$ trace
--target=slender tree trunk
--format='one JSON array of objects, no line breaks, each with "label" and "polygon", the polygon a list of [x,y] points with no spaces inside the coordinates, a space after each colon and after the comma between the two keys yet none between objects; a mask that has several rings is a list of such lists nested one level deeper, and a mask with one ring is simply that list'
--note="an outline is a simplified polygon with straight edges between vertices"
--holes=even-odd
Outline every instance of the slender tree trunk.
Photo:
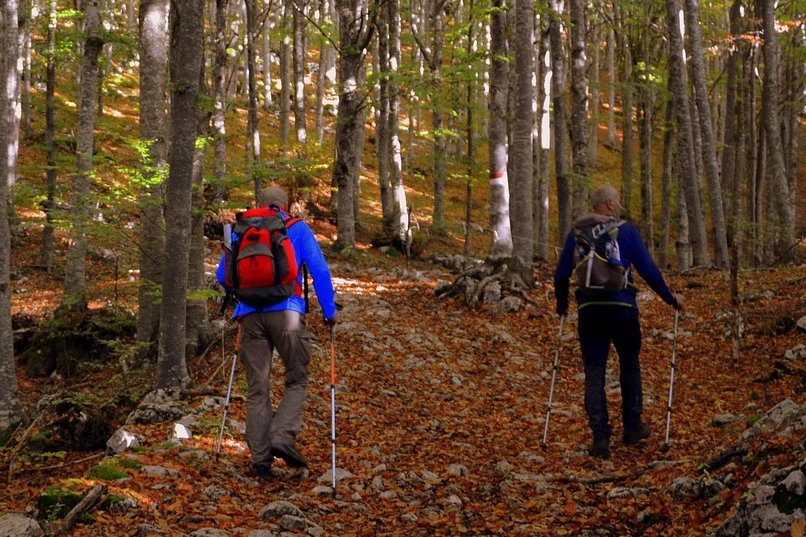
[{"label": "slender tree trunk", "polygon": [[587,23],[585,12],[586,6],[584,0],[570,0],[571,74],[571,130],[573,185],[573,216],[576,217],[587,211],[589,195],[588,174],[588,83],[587,72],[588,64],[586,55]]},{"label": "slender tree trunk", "polygon": [[[653,182],[651,162],[654,100],[654,85],[650,76],[644,76],[640,85],[639,120],[639,156],[641,199],[641,223],[642,237],[650,253],[654,251],[655,246],[654,227],[653,192]],[[644,66],[648,66],[653,64],[650,54],[649,37],[645,31],[641,38],[641,55]],[[649,21],[649,6],[644,4],[644,20]]]},{"label": "slender tree trunk", "polygon": [[98,74],[98,58],[103,46],[103,42],[100,36],[99,0],[87,0],[84,4],[84,54],[81,70],[81,80],[78,119],[77,148],[77,169],[73,184],[71,215],[71,243],[67,250],[64,286],[64,292],[59,308],[64,314],[70,311],[83,313],[87,307],[86,268],[87,241],[86,228],[89,221],[91,198],[91,182],[90,178],[93,166],[94,128],[95,114],[97,102],[95,93]]},{"label": "slender tree trunk", "polygon": [[[226,97],[227,49],[228,44],[227,27],[227,20],[228,0],[215,0],[215,46],[213,73],[213,111],[211,127],[214,149],[214,172],[216,188],[215,189],[214,200],[219,203],[228,199],[228,194],[225,182],[227,171]],[[269,69],[264,63],[264,70]]]},{"label": "slender tree trunk", "polygon": [[305,6],[296,0],[293,5],[293,57],[294,97],[294,110],[296,139],[299,144],[305,143],[307,136],[305,94],[305,86],[304,82],[305,70],[306,41],[305,36],[305,16],[303,11]]},{"label": "slender tree trunk", "polygon": [[292,47],[288,19],[292,16],[293,4],[292,0],[284,0],[283,5],[283,13],[281,26],[284,30],[280,50],[280,79],[281,85],[279,111],[279,132],[280,144],[283,148],[288,145],[289,138],[290,118],[290,99],[291,93],[290,89],[292,73]]},{"label": "slender tree trunk", "polygon": [[668,266],[672,207],[673,157],[673,101],[669,100],[665,107],[663,139],[662,168],[663,172],[662,179],[661,218],[661,228],[659,232],[659,245],[657,255],[658,265],[663,268]]},{"label": "slender tree trunk", "polygon": [[622,28],[621,45],[623,66],[622,79],[622,112],[623,116],[622,129],[622,152],[621,169],[622,173],[621,188],[621,201],[626,215],[632,215],[633,167],[633,84],[633,57],[630,43],[626,33],[626,28]]},{"label": "slender tree trunk", "polygon": [[692,249],[693,262],[697,267],[710,265],[702,207],[698,186],[689,100],[687,90],[687,76],[684,58],[683,37],[682,33],[684,17],[679,0],[666,0],[667,14],[667,22],[669,33],[669,72],[670,84],[674,98],[676,123],[678,160],[680,165],[680,175],[686,202],[686,213],[689,219],[690,245]]},{"label": "slender tree trunk", "polygon": [[256,49],[255,45],[256,23],[256,12],[255,0],[245,0],[247,25],[246,30],[247,54],[247,82],[248,104],[247,139],[247,146],[248,166],[254,187],[255,200],[261,189],[261,179],[258,172],[261,156],[260,132],[258,128],[256,74]]},{"label": "slender tree trunk", "polygon": [[781,97],[779,71],[781,60],[781,53],[775,28],[776,20],[774,0],[761,0],[763,8],[763,49],[764,65],[762,107],[762,117],[767,145],[767,156],[769,164],[770,191],[777,213],[778,230],[775,245],[775,254],[786,262],[795,261],[795,227],[794,210],[790,198],[790,187],[787,176],[781,132],[781,115],[779,111],[779,103]]},{"label": "slender tree trunk", "polygon": [[378,18],[377,31],[379,79],[378,88],[378,118],[376,132],[376,142],[378,166],[378,181],[380,192],[383,226],[388,230],[393,228],[393,192],[389,180],[390,162],[389,162],[391,143],[389,135],[390,106],[389,99],[389,71],[390,67],[389,48],[389,13],[387,9],[383,15]]},{"label": "slender tree trunk", "polygon": [[[207,151],[207,143],[198,143],[195,148],[192,171],[191,194],[190,241],[188,271],[188,298],[186,319],[187,329],[185,357],[194,357],[209,341],[209,318],[206,298],[197,295],[205,290],[205,262],[206,250],[204,230],[204,186],[203,176]],[[211,113],[205,110],[198,113],[197,136],[203,139],[207,134],[210,123]],[[205,86],[204,66],[202,61],[199,77],[200,96],[203,101],[209,99],[209,92]]]},{"label": "slender tree trunk", "polygon": [[[273,27],[273,23],[268,15],[262,26],[261,37],[262,35],[262,70],[264,85],[264,95],[263,104],[265,110],[270,110],[273,103],[273,84],[271,72],[272,58],[270,34]],[[273,0],[265,0],[263,8],[268,14],[272,8]]]},{"label": "slender tree trunk", "polygon": [[[11,160],[5,154],[0,157],[0,431],[4,431],[21,419],[21,407],[15,367],[11,310],[12,285],[10,277],[11,233],[9,225],[9,186],[13,177]],[[0,52],[0,147],[7,148],[18,133],[14,133],[14,100],[8,96],[14,94],[17,77],[17,60],[18,8],[16,0],[4,0],[0,5]]]},{"label": "slender tree trunk", "polygon": [[532,137],[534,121],[534,90],[532,84],[533,72],[534,6],[531,0],[517,0],[515,11],[515,27],[513,47],[516,89],[512,145],[513,165],[512,192],[514,196],[511,201],[513,242],[513,254],[521,259],[525,265],[524,282],[532,286],[534,282],[532,263],[534,251],[532,221],[532,182],[533,178],[532,157]]},{"label": "slender tree trunk", "polygon": [[537,79],[540,84],[540,88],[538,100],[539,108],[539,120],[540,162],[538,174],[537,199],[536,209],[538,224],[537,258],[545,260],[549,259],[549,208],[550,173],[551,127],[550,120],[552,76],[551,55],[548,31],[541,30],[541,37],[539,41],[539,66]]},{"label": "slender tree trunk", "polygon": [[403,245],[410,244],[411,240],[410,224],[408,216],[408,208],[403,180],[401,146],[399,131],[400,111],[400,86],[397,75],[399,70],[401,58],[401,44],[400,35],[401,29],[400,0],[388,0],[386,4],[389,33],[389,68],[390,72],[389,91],[389,120],[390,164],[390,180],[393,191],[393,214],[394,230]]},{"label": "slender tree trunk", "polygon": [[43,230],[41,256],[41,264],[49,274],[53,268],[53,253],[54,219],[55,200],[58,175],[56,164],[55,123],[55,105],[54,100],[56,80],[56,51],[57,7],[55,0],[50,0],[48,15],[48,34],[46,78],[45,137],[47,172],[47,194],[43,205],[46,215],[46,220]]},{"label": "slender tree trunk", "polygon": [[171,45],[171,128],[172,138],[170,164],[166,193],[166,221],[171,223],[167,230],[164,263],[165,268],[162,294],[159,353],[156,382],[157,388],[183,387],[190,383],[185,357],[186,343],[186,318],[190,232],[191,185],[197,128],[199,79],[203,50],[203,10],[204,4],[202,0],[178,0],[173,3],[177,11],[172,18]]},{"label": "slender tree trunk", "polygon": [[361,164],[363,120],[363,110],[365,106],[365,96],[362,91],[362,74],[363,52],[372,36],[372,29],[365,27],[368,8],[363,0],[337,0],[337,9],[339,20],[340,46],[339,63],[339,101],[337,117],[336,142],[336,156],[333,173],[334,181],[337,187],[337,233],[336,249],[351,248],[355,246],[356,217],[355,212],[355,179]]},{"label": "slender tree trunk", "polygon": [[736,175],[736,143],[739,133],[736,127],[736,120],[739,110],[737,96],[737,82],[739,50],[741,43],[738,35],[742,8],[740,0],[733,0],[730,9],[730,28],[732,43],[727,60],[726,73],[724,136],[722,144],[722,162],[721,166],[724,189],[724,195],[729,242],[735,240],[738,223],[733,209],[736,196],[740,196]]},{"label": "slender tree trunk", "polygon": [[490,168],[490,225],[492,236],[490,252],[491,256],[511,256],[513,249],[513,243],[509,212],[509,181],[507,173],[508,155],[508,148],[506,112],[507,105],[509,76],[508,47],[506,39],[506,22],[504,13],[500,10],[505,0],[494,0],[490,28],[491,37],[490,46],[491,65],[490,80],[488,135],[489,164]]},{"label": "slender tree trunk", "polygon": [[[317,77],[315,120],[315,125],[317,140],[317,144],[322,145],[324,138],[324,100],[326,90],[332,85],[329,79],[328,70],[332,61],[333,50],[326,36],[320,35],[318,40],[319,52],[319,59]],[[330,13],[331,0],[320,0],[319,12],[319,23],[328,26],[332,23]]]},{"label": "slender tree trunk", "polygon": [[141,190],[139,197],[141,216],[139,264],[140,272],[138,327],[136,338],[138,343],[150,346],[145,351],[155,350],[159,337],[160,305],[159,295],[162,282],[162,253],[165,247],[164,184],[163,179],[167,166],[167,143],[165,130],[166,76],[168,65],[168,34],[169,0],[141,0],[139,14],[140,50],[140,138],[148,147],[148,153],[141,166],[141,172],[146,184]]},{"label": "slender tree trunk", "polygon": [[597,154],[599,139],[599,129],[601,101],[600,50],[601,41],[600,36],[601,24],[596,24],[591,30],[591,38],[588,44],[589,49],[592,54],[591,70],[591,101],[590,110],[591,120],[588,150],[588,163],[590,168],[595,170],[597,161]]},{"label": "slender tree trunk", "polygon": [[608,76],[608,122],[606,146],[612,149],[616,147],[615,109],[616,83],[616,66],[615,57],[616,39],[615,30],[611,27],[608,32],[606,50],[606,57]]},{"label": "slender tree trunk", "polygon": [[729,266],[729,254],[727,242],[727,232],[722,195],[722,190],[714,135],[708,99],[705,65],[699,18],[699,0],[686,0],[688,10],[687,14],[690,33],[691,69],[695,100],[699,118],[700,137],[702,141],[703,163],[708,184],[709,200],[714,248],[714,259],[717,266],[724,267]]},{"label": "slender tree trunk", "polygon": [[558,212],[559,231],[558,240],[563,241],[571,228],[572,222],[572,208],[571,189],[567,175],[566,145],[567,133],[565,105],[565,89],[564,82],[565,78],[564,55],[562,40],[562,17],[564,9],[564,0],[550,0],[551,17],[549,26],[551,49],[552,81],[552,100],[554,108],[555,175],[557,184]]},{"label": "slender tree trunk", "polygon": [[18,35],[23,65],[20,84],[21,90],[21,104],[20,108],[21,118],[20,128],[26,141],[31,139],[33,132],[31,118],[31,71],[32,57],[31,34],[32,1],[24,1],[19,6],[18,22],[19,26]]}]

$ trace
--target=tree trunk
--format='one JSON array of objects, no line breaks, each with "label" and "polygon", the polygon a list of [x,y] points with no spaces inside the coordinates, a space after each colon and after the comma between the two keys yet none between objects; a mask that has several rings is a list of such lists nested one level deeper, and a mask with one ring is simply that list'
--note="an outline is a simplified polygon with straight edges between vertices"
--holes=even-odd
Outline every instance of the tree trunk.
[{"label": "tree trunk", "polygon": [[[191,189],[190,241],[188,271],[188,297],[186,318],[187,330],[185,357],[195,357],[209,342],[209,319],[206,296],[202,294],[206,289],[205,280],[205,266],[206,248],[204,230],[205,206],[203,178],[208,145],[201,143],[195,146],[192,172]],[[207,110],[199,110],[197,124],[197,135],[200,139],[207,135],[210,123],[211,113]],[[204,102],[209,99],[209,92],[205,86],[206,81],[203,62],[199,74],[199,86],[200,100]]]},{"label": "tree trunk", "polygon": [[[11,237],[8,215],[10,182],[13,176],[12,169],[12,161],[4,155],[0,159],[0,431],[4,431],[21,418],[21,407],[15,367],[11,310],[12,287],[10,277]],[[11,141],[19,134],[14,132],[14,100],[8,97],[14,93],[13,85],[17,78],[17,60],[18,8],[16,0],[6,0],[0,4],[0,42],[3,46],[0,50],[0,147],[9,147]]]},{"label": "tree trunk", "polygon": [[591,38],[588,44],[592,56],[591,69],[591,98],[590,113],[591,117],[589,141],[588,146],[588,163],[590,168],[595,170],[597,161],[597,154],[599,139],[599,128],[601,101],[600,50],[600,36],[601,24],[595,24],[591,30]]},{"label": "tree trunk", "polygon": [[790,198],[790,188],[787,176],[781,132],[781,116],[779,110],[781,95],[779,77],[781,54],[775,27],[776,21],[774,0],[761,0],[763,8],[763,48],[764,66],[762,104],[762,117],[767,145],[770,186],[768,190],[774,201],[778,226],[775,247],[775,254],[787,263],[795,260],[795,224],[794,211]]},{"label": "tree trunk", "polygon": [[[324,35],[320,35],[318,40],[319,56],[317,79],[315,118],[315,125],[317,140],[317,144],[322,145],[324,138],[324,105],[325,91],[332,85],[329,80],[328,71],[332,62],[333,49],[329,41]],[[331,0],[321,0],[319,10],[319,23],[328,26],[332,25],[332,21],[330,12]]]},{"label": "tree trunk", "polygon": [[58,19],[56,0],[50,0],[48,15],[48,41],[46,59],[47,63],[46,72],[46,106],[45,114],[46,124],[45,129],[47,192],[43,206],[46,216],[46,220],[43,230],[41,256],[41,264],[49,274],[53,268],[53,262],[54,211],[58,174],[56,165],[55,122],[55,105],[54,100],[56,81],[56,32]]},{"label": "tree trunk", "polygon": [[160,304],[159,294],[162,283],[162,254],[165,248],[164,187],[163,177],[167,166],[167,143],[165,130],[166,76],[168,65],[168,34],[169,0],[141,0],[139,14],[140,50],[140,138],[148,147],[148,154],[141,166],[141,172],[146,184],[141,190],[139,197],[141,217],[139,264],[140,273],[138,325],[136,339],[138,343],[150,346],[154,351],[159,338]]},{"label": "tree trunk", "polygon": [[337,230],[338,234],[335,247],[339,249],[355,247],[355,179],[361,163],[363,120],[364,96],[361,91],[363,52],[372,36],[372,29],[366,26],[367,8],[364,0],[338,0],[336,5],[339,19],[340,46],[339,55],[339,100],[336,133],[336,154],[333,175],[337,190]]},{"label": "tree trunk", "polygon": [[403,245],[410,243],[410,224],[408,216],[408,208],[403,179],[401,147],[399,132],[400,108],[400,85],[397,77],[401,59],[401,52],[400,31],[401,27],[400,6],[400,0],[387,0],[386,5],[389,30],[389,58],[390,62],[389,105],[390,175],[390,180],[393,191],[393,222],[394,230]]},{"label": "tree trunk", "polygon": [[673,101],[668,100],[665,108],[663,138],[662,169],[661,226],[659,233],[659,243],[657,255],[658,266],[665,269],[668,265],[672,208],[673,156]]},{"label": "tree trunk", "polygon": [[622,175],[621,186],[621,202],[625,215],[631,216],[633,183],[633,125],[633,57],[630,43],[626,33],[626,28],[621,27],[621,44],[623,65],[622,80],[622,150],[621,171]]},{"label": "tree trunk", "polygon": [[280,144],[283,148],[288,145],[289,138],[290,118],[290,99],[291,93],[290,88],[292,73],[292,47],[289,29],[288,19],[292,16],[293,4],[293,0],[284,0],[283,5],[283,14],[281,22],[281,27],[284,31],[280,48],[280,83],[281,83],[279,111],[279,138]]},{"label": "tree trunk", "polygon": [[[264,95],[263,105],[265,110],[270,110],[273,103],[273,85],[271,72],[272,58],[270,35],[273,27],[271,20],[267,17],[264,21],[261,32],[262,40],[262,70],[264,85],[263,91]],[[265,0],[264,9],[267,13],[272,9],[273,0]]]},{"label": "tree trunk", "polygon": [[562,242],[571,228],[572,222],[572,202],[569,181],[567,176],[566,145],[567,132],[565,108],[564,65],[564,53],[562,41],[562,18],[564,7],[564,0],[550,0],[551,17],[550,22],[551,61],[552,69],[552,100],[554,108],[555,174],[557,185],[558,211],[558,240]]},{"label": "tree trunk", "polygon": [[159,356],[156,382],[157,388],[184,387],[190,383],[185,360],[186,334],[186,317],[190,231],[191,183],[197,127],[199,79],[203,50],[203,0],[179,0],[173,3],[177,10],[172,19],[171,44],[171,128],[172,138],[170,164],[166,193],[166,221],[171,223],[167,230],[164,263],[165,268],[162,294]]},{"label": "tree trunk", "polygon": [[571,74],[571,130],[573,185],[573,216],[576,217],[587,211],[589,195],[588,174],[588,125],[587,121],[588,107],[588,96],[587,59],[585,53],[587,42],[587,25],[584,0],[570,0]]},{"label": "tree trunk", "polygon": [[393,193],[389,179],[390,164],[389,160],[391,143],[389,135],[390,106],[389,99],[390,65],[388,8],[382,15],[378,17],[377,30],[379,80],[378,85],[378,118],[376,132],[376,143],[378,167],[378,181],[380,192],[383,228],[389,230],[393,228]]},{"label": "tree trunk", "polygon": [[513,242],[513,254],[521,259],[525,270],[522,276],[526,285],[534,285],[534,275],[532,269],[532,261],[534,251],[532,221],[532,182],[533,178],[532,157],[532,137],[534,122],[534,90],[532,84],[533,72],[534,4],[529,0],[516,0],[515,25],[513,49],[516,87],[512,146],[513,164],[512,192],[514,197],[511,201]]},{"label": "tree trunk", "polygon": [[552,73],[549,38],[548,31],[541,30],[540,34],[538,59],[539,63],[537,80],[540,81],[538,97],[539,111],[539,139],[540,143],[539,152],[540,156],[537,183],[537,195],[535,211],[538,224],[536,225],[537,235],[536,254],[539,259],[548,260],[550,248],[549,225],[550,157],[551,143],[551,126],[550,122]]},{"label": "tree trunk", "polygon": [[512,256],[513,244],[509,211],[510,198],[509,193],[509,182],[507,173],[508,155],[508,148],[506,111],[508,96],[509,69],[505,14],[501,10],[505,0],[494,0],[490,28],[490,53],[491,59],[489,101],[488,142],[490,177],[490,224],[492,240],[490,250],[491,256]]},{"label": "tree trunk", "polygon": [[248,104],[247,139],[247,149],[248,167],[254,186],[254,195],[256,200],[262,187],[261,178],[258,171],[261,155],[260,132],[258,128],[256,74],[256,51],[255,43],[256,25],[255,0],[245,0],[247,25],[246,30],[247,54],[247,82]]},{"label": "tree trunk", "polygon": [[733,0],[730,9],[730,30],[732,42],[732,46],[728,53],[726,72],[724,135],[722,143],[722,162],[721,166],[724,192],[726,218],[728,227],[728,239],[731,243],[735,240],[738,227],[737,217],[734,210],[736,197],[741,197],[739,186],[736,175],[737,146],[736,142],[740,134],[736,126],[736,122],[739,112],[737,93],[738,62],[741,44],[739,32],[742,6],[740,0]]},{"label": "tree trunk", "polygon": [[616,147],[615,109],[616,81],[616,66],[615,57],[616,39],[615,30],[611,27],[608,32],[606,48],[606,59],[608,74],[608,122],[606,146],[612,150]]},{"label": "tree trunk", "polygon": [[91,175],[93,166],[94,124],[97,101],[95,94],[98,74],[98,58],[103,46],[103,42],[100,36],[99,0],[87,0],[84,5],[84,55],[81,68],[81,80],[78,117],[77,144],[77,170],[73,185],[71,216],[71,243],[67,250],[64,286],[64,291],[59,308],[62,313],[72,312],[83,313],[87,307],[86,270],[87,239],[86,230],[90,215]]},{"label": "tree trunk", "polygon": [[305,95],[305,86],[304,82],[305,68],[306,43],[305,34],[305,20],[303,10],[305,7],[296,1],[293,4],[293,14],[292,18],[293,28],[293,66],[294,88],[294,111],[296,139],[298,143],[303,144],[307,138]]},{"label": "tree trunk", "polygon": [[[649,76],[644,76],[640,88],[640,100],[638,109],[639,117],[639,155],[641,202],[641,225],[642,237],[651,255],[655,248],[653,197],[653,181],[651,164],[654,99],[654,84]],[[641,38],[641,56],[645,68],[654,64],[650,54],[649,37],[646,31]],[[644,20],[649,21],[648,5],[644,5]],[[645,75],[650,74],[646,70]]]},{"label": "tree trunk", "polygon": [[[229,0],[215,0],[215,37],[214,44],[215,48],[213,72],[213,112],[211,126],[214,150],[214,167],[215,185],[214,201],[221,203],[229,198],[226,186],[227,160],[226,115],[227,106],[226,85],[228,36],[227,35],[227,15]],[[264,70],[269,69],[264,63]],[[272,94],[269,89],[268,94]]]},{"label": "tree trunk", "polygon": [[686,0],[688,9],[687,15],[690,34],[689,40],[691,56],[691,66],[692,80],[699,119],[700,135],[702,141],[703,163],[708,184],[709,200],[714,248],[714,259],[717,266],[725,267],[729,265],[729,254],[727,242],[727,233],[715,140],[709,107],[704,56],[702,45],[699,17],[699,0]]},{"label": "tree trunk", "polygon": [[666,0],[667,14],[667,25],[669,33],[669,78],[673,96],[676,122],[677,144],[680,178],[686,198],[686,211],[689,221],[690,243],[694,265],[699,266],[710,265],[702,207],[698,186],[689,101],[687,90],[687,76],[685,67],[682,29],[683,25],[683,13],[679,0]]}]

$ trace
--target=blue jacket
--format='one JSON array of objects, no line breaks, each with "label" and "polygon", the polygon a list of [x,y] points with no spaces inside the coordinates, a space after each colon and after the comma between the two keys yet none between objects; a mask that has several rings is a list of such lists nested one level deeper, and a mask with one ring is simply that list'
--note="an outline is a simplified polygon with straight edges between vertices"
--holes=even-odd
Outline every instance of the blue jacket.
[{"label": "blue jacket", "polygon": [[[659,295],[666,303],[678,308],[676,300],[666,284],[659,270],[648,251],[636,226],[630,222],[626,222],[619,227],[617,239],[621,262],[627,272],[627,286],[623,289],[604,299],[600,298],[595,299],[577,292],[575,296],[579,309],[589,304],[607,304],[637,307],[636,298],[636,289],[631,268],[634,267],[653,291]],[[569,282],[574,270],[574,257],[575,243],[573,229],[568,235],[555,272],[554,279],[558,313],[568,312],[568,305]]]},{"label": "blue jacket", "polygon": [[[288,236],[292,244],[298,266],[306,265],[312,277],[314,288],[325,318],[329,319],[334,318],[336,310],[334,291],[328,265],[311,229],[304,221],[299,221],[288,228]],[[293,295],[288,299],[277,304],[259,309],[260,312],[290,310],[305,314],[305,297]],[[259,310],[238,301],[232,317],[237,318]],[[217,269],[216,276],[220,284],[226,289],[225,280],[225,257],[223,253]],[[297,279],[298,284],[302,287],[303,272],[301,269]],[[282,210],[283,218],[289,217]],[[233,232],[233,241],[238,237]]]}]

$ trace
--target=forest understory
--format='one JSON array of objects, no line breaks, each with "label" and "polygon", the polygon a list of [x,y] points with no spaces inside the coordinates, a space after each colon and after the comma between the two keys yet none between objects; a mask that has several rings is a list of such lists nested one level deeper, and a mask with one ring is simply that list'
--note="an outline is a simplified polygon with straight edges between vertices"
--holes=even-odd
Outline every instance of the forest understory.
[{"label": "forest understory", "polygon": [[[674,395],[669,448],[663,451],[675,312],[641,285],[645,416],[654,434],[638,447],[621,445],[617,359],[609,362],[608,393],[614,439],[611,460],[592,459],[586,452],[590,440],[582,400],[582,372],[573,307],[562,338],[547,446],[541,448],[554,354],[559,340],[549,263],[536,265],[536,286],[516,313],[493,315],[489,304],[468,310],[460,298],[435,299],[435,283],[452,281],[458,275],[422,260],[411,262],[369,251],[351,260],[330,256],[338,300],[344,305],[335,337],[338,483],[334,494],[330,488],[330,343],[317,306],[308,317],[315,338],[308,403],[298,446],[310,463],[310,470],[294,471],[277,462],[270,483],[252,477],[242,429],[235,423],[228,426],[220,459],[214,456],[235,339],[231,324],[203,356],[188,361],[195,388],[181,397],[189,412],[198,411],[190,439],[170,444],[174,421],[125,427],[142,439],[140,447],[108,458],[103,451],[37,450],[36,434],[45,429],[42,400],[66,396],[92,404],[117,406],[113,425],[118,427],[153,383],[152,365],[123,375],[122,360],[112,359],[68,377],[30,378],[18,367],[18,380],[33,426],[18,429],[0,456],[6,485],[0,495],[0,511],[36,514],[48,533],[57,533],[69,508],[41,498],[70,492],[79,498],[100,483],[107,498],[72,526],[69,535],[279,535],[282,531],[303,535],[706,535],[730,515],[755,479],[772,469],[794,464],[804,452],[803,438],[758,436],[745,451],[736,450],[740,433],[782,400],[806,403],[806,359],[788,360],[785,353],[805,339],[795,322],[806,313],[803,266],[740,272],[741,311],[746,325],[737,361],[732,360],[729,333],[729,283],[727,273],[706,269],[667,275],[670,287],[689,299],[677,333]],[[15,294],[14,313],[48,316],[58,301],[60,282],[26,262],[31,251],[20,247],[13,271],[21,285]],[[680,477],[721,480],[729,484],[709,497],[673,497],[673,482]],[[239,365],[229,416],[242,425],[245,413],[245,382]],[[109,286],[115,267],[95,258],[93,269]],[[282,390],[282,368],[275,356],[274,397]],[[272,501],[287,500],[297,509],[287,512]],[[327,235],[327,225],[316,223],[317,233]]]}]

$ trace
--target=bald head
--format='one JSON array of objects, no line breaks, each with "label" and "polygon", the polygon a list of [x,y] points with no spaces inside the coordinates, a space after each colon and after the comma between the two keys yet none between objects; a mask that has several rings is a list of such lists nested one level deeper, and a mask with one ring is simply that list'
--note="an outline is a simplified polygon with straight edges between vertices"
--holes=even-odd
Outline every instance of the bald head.
[{"label": "bald head", "polygon": [[614,187],[610,185],[603,185],[594,190],[591,196],[591,205],[595,213],[608,214],[618,217],[621,211],[620,196]]}]

